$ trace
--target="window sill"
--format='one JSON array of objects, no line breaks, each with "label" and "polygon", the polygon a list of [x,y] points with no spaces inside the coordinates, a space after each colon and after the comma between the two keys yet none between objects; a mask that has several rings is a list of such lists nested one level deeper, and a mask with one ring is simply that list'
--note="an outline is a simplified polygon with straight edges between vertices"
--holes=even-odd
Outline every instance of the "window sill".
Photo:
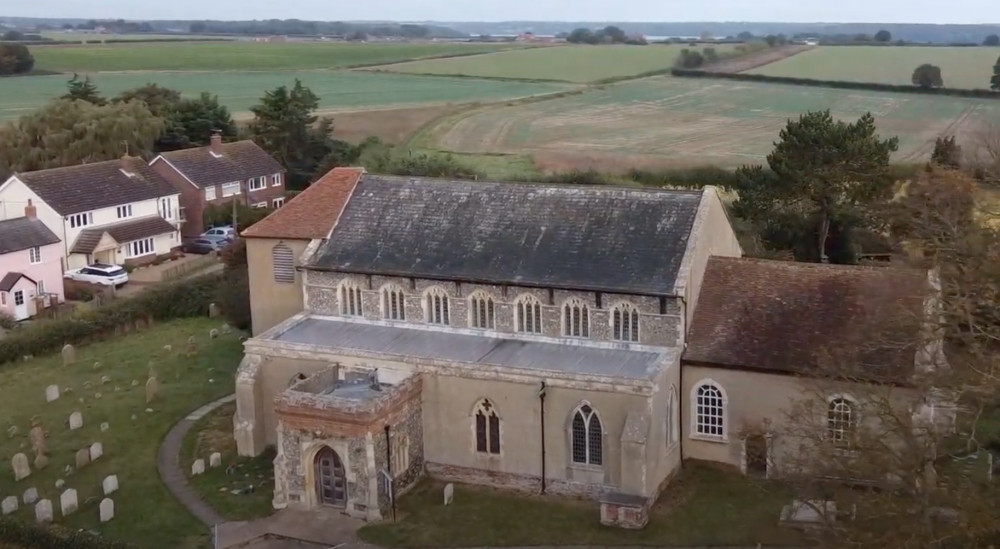
[{"label": "window sill", "polygon": [[698,434],[691,434],[688,439],[699,441],[715,443],[723,444],[727,444],[729,442],[727,436],[717,436]]},{"label": "window sill", "polygon": [[603,473],[604,469],[603,465],[598,465],[586,464],[573,462],[569,464],[569,468],[574,470],[586,472],[599,472]]}]

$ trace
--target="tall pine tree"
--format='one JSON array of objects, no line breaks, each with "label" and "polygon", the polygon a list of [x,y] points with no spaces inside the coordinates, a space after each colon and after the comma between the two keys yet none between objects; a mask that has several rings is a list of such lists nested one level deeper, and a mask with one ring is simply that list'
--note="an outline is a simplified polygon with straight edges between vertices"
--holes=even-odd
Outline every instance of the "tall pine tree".
[{"label": "tall pine tree", "polygon": [[60,98],[73,101],[83,101],[100,106],[106,104],[107,100],[100,95],[96,86],[87,75],[82,81],[75,72],[73,76],[67,83],[68,92]]}]

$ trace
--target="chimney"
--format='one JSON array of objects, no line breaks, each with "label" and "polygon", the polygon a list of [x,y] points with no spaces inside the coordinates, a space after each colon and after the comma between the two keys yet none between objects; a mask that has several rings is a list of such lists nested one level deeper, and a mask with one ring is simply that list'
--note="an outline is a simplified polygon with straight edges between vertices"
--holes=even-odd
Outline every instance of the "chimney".
[{"label": "chimney", "polygon": [[210,150],[213,154],[218,156],[222,155],[222,138],[220,130],[213,130],[210,140]]},{"label": "chimney", "polygon": [[24,210],[26,217],[30,219],[36,219],[37,213],[37,209],[33,204],[30,198],[29,198]]}]

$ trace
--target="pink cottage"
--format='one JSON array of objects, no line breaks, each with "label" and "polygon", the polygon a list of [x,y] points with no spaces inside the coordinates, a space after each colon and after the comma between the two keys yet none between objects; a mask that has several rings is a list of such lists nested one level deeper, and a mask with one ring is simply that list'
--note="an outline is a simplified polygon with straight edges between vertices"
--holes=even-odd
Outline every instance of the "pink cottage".
[{"label": "pink cottage", "polygon": [[64,300],[64,294],[61,263],[62,252],[59,238],[36,217],[35,206],[29,201],[23,217],[0,221],[0,311],[20,320],[34,316],[39,310]]}]

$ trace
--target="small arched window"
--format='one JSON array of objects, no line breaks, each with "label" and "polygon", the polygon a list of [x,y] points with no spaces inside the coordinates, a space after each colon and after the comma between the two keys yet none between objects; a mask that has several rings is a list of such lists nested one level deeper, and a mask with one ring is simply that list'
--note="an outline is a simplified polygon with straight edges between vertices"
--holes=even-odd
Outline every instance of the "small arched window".
[{"label": "small arched window", "polygon": [[290,247],[282,242],[275,245],[272,249],[272,262],[273,278],[276,283],[291,284],[295,283],[295,275],[293,251]]},{"label": "small arched window", "polygon": [[495,329],[494,301],[492,297],[482,292],[476,292],[470,298],[469,318],[471,327],[485,329]]},{"label": "small arched window", "polygon": [[537,298],[530,294],[526,294],[517,298],[515,306],[516,324],[516,330],[525,333],[542,333],[541,310],[541,303]]},{"label": "small arched window", "polygon": [[665,441],[668,448],[672,446],[678,441],[679,433],[679,408],[678,408],[676,391],[675,387],[671,385],[667,396],[667,400],[665,424]]},{"label": "small arched window", "polygon": [[450,325],[449,299],[447,294],[441,287],[431,287],[425,294],[425,321],[432,324]]},{"label": "small arched window", "polygon": [[592,465],[603,465],[603,433],[600,420],[596,413],[589,404],[583,404],[575,411],[572,422],[572,459],[574,463]]},{"label": "small arched window", "polygon": [[402,288],[394,284],[389,284],[382,287],[381,293],[381,297],[383,313],[383,318],[393,320],[405,320],[404,294]]},{"label": "small arched window", "polygon": [[500,454],[500,420],[492,404],[488,399],[484,399],[478,404],[474,415],[476,443],[476,451],[480,453],[495,454]]},{"label": "small arched window", "polygon": [[831,400],[828,406],[827,423],[827,431],[828,437],[836,446],[845,447],[850,447],[853,441],[855,428],[857,420],[854,411],[853,403],[849,400],[845,398],[839,397]]},{"label": "small arched window", "polygon": [[613,339],[618,341],[637,342],[639,339],[639,314],[637,308],[633,305],[629,303],[621,303],[614,307],[612,313],[612,325]]},{"label": "small arched window", "polygon": [[354,280],[345,280],[340,285],[339,291],[340,311],[342,315],[351,316],[362,316],[362,293],[361,288]]},{"label": "small arched window", "polygon": [[725,438],[725,399],[720,388],[712,382],[705,382],[697,386],[695,393],[695,430],[698,435],[719,438]]},{"label": "small arched window", "polygon": [[563,313],[564,335],[572,337],[589,337],[589,313],[588,306],[581,300],[573,298],[567,301],[563,307]]}]

